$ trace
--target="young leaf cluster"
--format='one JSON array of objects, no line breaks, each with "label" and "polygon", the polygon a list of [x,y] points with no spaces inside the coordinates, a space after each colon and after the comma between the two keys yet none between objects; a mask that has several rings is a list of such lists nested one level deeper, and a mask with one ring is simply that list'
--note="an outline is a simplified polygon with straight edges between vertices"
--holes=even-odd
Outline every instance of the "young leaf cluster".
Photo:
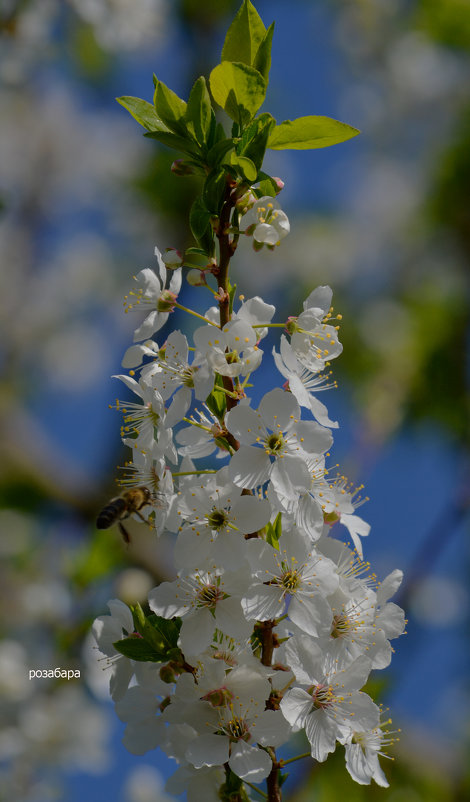
[{"label": "young leaf cluster", "polygon": [[[232,200],[239,198],[251,188],[257,197],[269,195],[274,197],[279,190],[273,178],[262,170],[266,150],[311,149],[327,147],[347,140],[359,133],[356,128],[328,117],[311,115],[278,123],[269,112],[260,112],[268,89],[274,22],[267,29],[250,0],[244,0],[227,33],[222,50],[221,61],[210,73],[208,83],[203,75],[196,80],[186,102],[154,76],[155,91],[152,104],[142,99],[128,96],[118,97],[118,101],[146,130],[146,135],[183,154],[183,158],[176,161],[173,168],[178,175],[200,174],[203,179],[202,191],[193,204],[190,215],[190,225],[198,249],[191,252],[210,258],[214,256],[217,231],[229,193]],[[212,105],[212,101],[233,120],[229,136]]]}]

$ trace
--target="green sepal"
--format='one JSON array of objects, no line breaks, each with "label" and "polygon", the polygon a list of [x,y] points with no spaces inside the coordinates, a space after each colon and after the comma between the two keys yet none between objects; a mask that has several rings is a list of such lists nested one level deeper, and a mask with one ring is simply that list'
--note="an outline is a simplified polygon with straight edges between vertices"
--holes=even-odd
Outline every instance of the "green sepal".
[{"label": "green sepal", "polygon": [[188,135],[188,129],[185,117],[186,117],[187,104],[161,81],[158,80],[154,95],[154,102],[157,114],[166,126],[177,135],[184,137]]},{"label": "green sepal", "polygon": [[210,97],[205,78],[202,75],[194,84],[191,90],[186,109],[185,115],[185,119],[188,128],[193,134],[198,143],[202,146],[207,143],[211,129],[212,109]]},{"label": "green sepal", "polygon": [[200,152],[197,146],[192,140],[179,136],[168,131],[148,131],[144,136],[155,139],[163,144],[180,152],[186,153],[196,159],[198,164],[202,164],[199,159],[200,155]]},{"label": "green sepal", "polygon": [[320,116],[306,116],[291,120],[284,121],[275,127],[268,138],[268,147],[275,150],[290,149],[300,150],[322,148],[343,142],[359,134],[359,130],[349,125],[328,117]]},{"label": "green sepal", "polygon": [[232,314],[233,310],[233,305],[237,286],[236,284],[232,285],[229,280],[228,283],[228,287],[229,303],[229,307],[230,315]]},{"label": "green sepal", "polygon": [[134,660],[144,662],[165,662],[166,658],[166,652],[157,652],[143,637],[133,636],[135,637],[124,638],[113,643],[114,648],[123,655]]},{"label": "green sepal", "polygon": [[137,122],[149,131],[168,131],[167,127],[158,117],[155,107],[149,102],[139,98],[130,96],[116,97],[116,101],[128,111]]},{"label": "green sepal", "polygon": [[218,796],[221,802],[246,802],[250,802],[250,799],[244,785],[243,780],[236,775],[229,769],[226,773],[226,780],[220,787],[218,791]]},{"label": "green sepal", "polygon": [[205,206],[209,211],[211,215],[219,215],[223,201],[226,188],[225,170],[220,167],[212,170],[207,177],[203,189],[202,196]]},{"label": "green sepal", "polygon": [[266,35],[266,29],[256,9],[249,0],[244,1],[228,29],[222,50],[221,61],[235,61],[244,63],[252,66],[258,50]]},{"label": "green sepal", "polygon": [[264,78],[268,82],[271,65],[271,52],[273,35],[274,31],[275,23],[273,22],[267,31],[263,40],[260,44],[254,60],[252,66],[259,71]]},{"label": "green sepal", "polygon": [[258,189],[255,190],[259,197],[269,196],[274,197],[278,194],[279,188],[273,178],[267,174],[260,170],[259,176],[260,180]]},{"label": "green sepal", "polygon": [[264,101],[267,85],[265,79],[255,68],[241,62],[224,61],[213,69],[210,75],[210,88],[215,101],[221,106],[232,119],[243,126],[251,120]]},{"label": "green sepal", "polygon": [[221,421],[223,421],[226,410],[226,397],[225,393],[218,390],[217,387],[223,387],[223,382],[222,377],[216,373],[214,389],[207,398],[205,403],[213,414]]},{"label": "green sepal", "polygon": [[271,546],[277,550],[279,550],[279,540],[282,534],[282,514],[279,512],[277,515],[273,524],[268,523],[266,527],[266,540]]},{"label": "green sepal", "polygon": [[275,126],[275,120],[270,113],[265,112],[258,116],[245,130],[237,147],[237,154],[245,156],[253,161],[259,171],[262,166],[270,134]]},{"label": "green sepal", "polygon": [[287,772],[283,772],[285,773],[280,772],[279,775],[279,787],[281,788],[282,786],[288,778],[289,777],[289,773]]}]

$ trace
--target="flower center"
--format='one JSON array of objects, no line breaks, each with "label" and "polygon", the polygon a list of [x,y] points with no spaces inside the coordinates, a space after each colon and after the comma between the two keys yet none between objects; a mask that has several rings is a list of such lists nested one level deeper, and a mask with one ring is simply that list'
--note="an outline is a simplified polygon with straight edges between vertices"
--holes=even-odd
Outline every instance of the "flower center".
[{"label": "flower center", "polygon": [[313,709],[325,709],[333,703],[335,696],[333,689],[329,686],[318,684],[310,687],[307,692],[313,697]]},{"label": "flower center", "polygon": [[185,367],[181,373],[181,380],[183,385],[191,389],[195,388],[194,387],[194,380],[193,371],[192,367]]},{"label": "flower center", "polygon": [[344,613],[335,615],[333,619],[332,626],[330,634],[332,638],[341,638],[347,635],[351,627],[351,624],[347,616]]},{"label": "flower center", "polygon": [[275,434],[273,433],[266,438],[265,443],[265,448],[267,452],[274,455],[279,454],[282,450],[284,446],[284,441],[283,437],[281,433]]},{"label": "flower center", "polygon": [[197,595],[197,607],[205,607],[214,610],[218,602],[223,598],[223,594],[216,585],[206,585],[200,589]]},{"label": "flower center", "polygon": [[228,520],[228,516],[224,510],[217,509],[213,509],[211,513],[207,517],[207,522],[210,528],[217,531],[223,528],[227,524]]},{"label": "flower center", "polygon": [[237,351],[233,349],[233,351],[225,353],[225,357],[227,364],[231,364],[235,363],[239,361],[239,355]]},{"label": "flower center", "polygon": [[280,578],[280,583],[284,588],[287,592],[291,593],[298,589],[301,583],[300,578],[295,570],[289,570],[284,572]]},{"label": "flower center", "polygon": [[230,740],[235,742],[242,740],[247,741],[250,739],[250,735],[245,719],[235,716],[228,722],[227,722],[224,728],[225,733],[229,736]]}]

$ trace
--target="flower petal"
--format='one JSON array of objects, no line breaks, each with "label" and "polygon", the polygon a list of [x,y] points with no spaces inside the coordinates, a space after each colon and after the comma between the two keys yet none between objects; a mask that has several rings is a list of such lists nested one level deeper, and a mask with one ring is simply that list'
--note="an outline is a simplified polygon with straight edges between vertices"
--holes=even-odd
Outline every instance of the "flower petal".
[{"label": "flower petal", "polygon": [[239,486],[251,489],[263,484],[268,480],[271,469],[271,463],[268,455],[262,449],[252,446],[242,446],[239,450],[234,453],[229,464],[228,469],[229,476],[232,481]]},{"label": "flower petal", "polygon": [[264,751],[243,741],[240,741],[232,746],[232,752],[229,761],[229,766],[235,774],[243,779],[247,779],[251,782],[258,783],[268,776],[272,768],[272,761],[268,754]]}]

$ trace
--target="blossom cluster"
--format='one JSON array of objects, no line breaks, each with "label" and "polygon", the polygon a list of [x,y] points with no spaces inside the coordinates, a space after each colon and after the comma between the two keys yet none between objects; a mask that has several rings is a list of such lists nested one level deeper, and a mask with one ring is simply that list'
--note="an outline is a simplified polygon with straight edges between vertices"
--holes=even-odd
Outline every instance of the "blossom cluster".
[{"label": "blossom cluster", "polygon": [[[402,581],[402,571],[395,570],[380,583],[363,560],[362,541],[371,528],[355,511],[365,500],[329,462],[334,430],[338,426],[316,394],[334,386],[329,365],[342,351],[330,288],[324,285],[310,292],[299,314],[274,324],[275,307],[258,296],[233,302],[228,322],[222,325],[216,305],[197,315],[200,325],[194,332],[191,345],[179,329],[159,343],[154,338],[178,303],[183,271],[174,256],[165,259],[156,248],[157,270],[145,269],[135,276],[137,288],[126,297],[126,308],[146,313],[122,362],[127,373],[117,377],[136,398],[115,403],[123,413],[122,438],[132,452],[121,483],[128,489],[146,488],[145,502],[137,512],[160,534],[164,529],[175,534],[176,580],[163,582],[149,593],[147,627],[161,627],[162,620],[176,624],[174,645],[164,657],[139,655],[119,645],[147,638],[147,629],[136,629],[135,612],[118,600],[109,602],[110,614],[96,619],[93,630],[99,648],[112,662],[111,692],[119,718],[126,723],[124,742],[129,751],[140,755],[158,746],[179,764],[166,789],[174,793],[187,792],[188,800],[218,800],[229,771],[243,782],[259,784],[281,766],[274,753],[297,731],[304,730],[313,759],[323,762],[339,743],[345,747],[347,770],[357,783],[389,785],[378,760],[391,738],[379,706],[362,690],[372,670],[388,667],[392,652],[391,640],[404,633],[404,612],[390,600]],[[271,327],[283,330],[271,356],[285,384],[265,393],[256,408],[248,396],[252,377],[264,358],[262,343]],[[219,468],[208,469],[200,460],[213,454],[219,461]],[[251,218],[241,230],[253,228]]]}]

